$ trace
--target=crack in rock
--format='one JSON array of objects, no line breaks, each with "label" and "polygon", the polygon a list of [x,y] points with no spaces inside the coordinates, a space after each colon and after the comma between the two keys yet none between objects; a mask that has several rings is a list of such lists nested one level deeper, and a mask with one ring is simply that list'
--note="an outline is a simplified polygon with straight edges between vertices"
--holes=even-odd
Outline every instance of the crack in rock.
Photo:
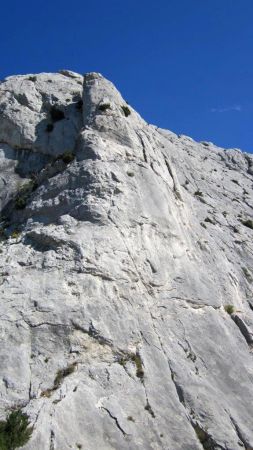
[{"label": "crack in rock", "polygon": [[124,437],[128,435],[127,434],[120,425],[118,420],[116,416],[113,416],[113,415],[108,408],[107,408],[103,406],[102,405],[101,409],[105,410],[108,414],[114,421],[117,427],[123,435]]}]

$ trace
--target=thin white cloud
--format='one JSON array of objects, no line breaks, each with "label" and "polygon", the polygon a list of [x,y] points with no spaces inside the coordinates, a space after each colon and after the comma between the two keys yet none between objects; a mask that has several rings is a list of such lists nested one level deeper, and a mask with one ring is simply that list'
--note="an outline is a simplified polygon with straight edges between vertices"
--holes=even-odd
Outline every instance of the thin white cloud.
[{"label": "thin white cloud", "polygon": [[241,112],[242,110],[242,109],[241,105],[234,105],[232,106],[220,108],[213,108],[212,107],[211,112],[216,113],[221,113],[233,111]]}]

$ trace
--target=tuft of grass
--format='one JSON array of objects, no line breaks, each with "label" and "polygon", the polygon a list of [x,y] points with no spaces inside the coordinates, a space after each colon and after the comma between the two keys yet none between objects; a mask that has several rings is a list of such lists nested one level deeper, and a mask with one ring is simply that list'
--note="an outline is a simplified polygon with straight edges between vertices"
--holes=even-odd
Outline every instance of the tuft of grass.
[{"label": "tuft of grass", "polygon": [[57,389],[60,385],[65,377],[69,376],[71,374],[75,371],[76,363],[74,363],[62,369],[59,369],[56,375],[54,382],[54,389]]},{"label": "tuft of grass", "polygon": [[128,106],[124,105],[122,105],[121,108],[126,118],[127,117],[131,114],[131,112]]},{"label": "tuft of grass", "polygon": [[6,421],[0,421],[0,450],[13,450],[17,448],[23,447],[29,440],[31,436],[33,429],[29,424],[29,420],[28,416],[19,409],[18,410],[12,411],[7,417]]},{"label": "tuft of grass", "polygon": [[128,421],[135,422],[135,420],[132,416],[128,416],[127,419]]},{"label": "tuft of grass", "polygon": [[71,364],[65,368],[61,369],[58,370],[55,377],[53,387],[48,389],[47,389],[41,393],[41,396],[49,398],[52,395],[53,391],[57,390],[63,382],[64,378],[68,376],[74,372],[77,363],[73,363]]},{"label": "tuft of grass", "polygon": [[17,230],[14,230],[11,234],[11,238],[16,239],[20,236],[21,232]]},{"label": "tuft of grass", "polygon": [[29,81],[36,82],[37,78],[36,76],[29,76],[28,79]]},{"label": "tuft of grass", "polygon": [[111,108],[110,104],[106,103],[102,104],[99,105],[99,110],[101,111],[105,111],[109,109],[111,109]]},{"label": "tuft of grass", "polygon": [[117,359],[117,362],[125,368],[128,361],[132,361],[135,365],[136,369],[136,376],[142,380],[144,377],[144,371],[141,358],[139,354],[127,353]]},{"label": "tuft of grass", "polygon": [[195,197],[196,196],[203,197],[203,195],[202,191],[198,190],[194,192]]},{"label": "tuft of grass", "polygon": [[141,359],[139,354],[133,354],[131,358],[134,363],[135,363],[136,369],[136,376],[139,378],[143,379],[144,377],[144,372]]},{"label": "tuft of grass", "polygon": [[225,311],[230,315],[234,313],[235,311],[235,307],[233,306],[234,305],[228,304],[224,306]]}]

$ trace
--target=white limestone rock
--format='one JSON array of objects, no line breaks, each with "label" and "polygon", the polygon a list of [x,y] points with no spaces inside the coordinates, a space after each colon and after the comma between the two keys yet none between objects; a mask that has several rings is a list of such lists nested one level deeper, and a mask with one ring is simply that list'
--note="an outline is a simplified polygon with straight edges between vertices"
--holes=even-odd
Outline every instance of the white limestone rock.
[{"label": "white limestone rock", "polygon": [[[1,344],[0,349],[0,418],[4,419],[10,408],[19,407],[28,414],[34,427],[31,439],[23,448],[27,450],[104,449],[228,450],[253,449],[253,371],[252,348],[253,319],[252,196],[252,156],[235,149],[225,150],[206,142],[198,143],[187,137],[149,125],[127,104],[113,85],[99,74],[93,73],[82,76],[69,71],[59,73],[9,77],[0,84],[0,167],[1,205],[0,284],[1,288],[0,321]],[[45,132],[51,108],[56,105],[65,115],[55,122],[53,132]],[[69,161],[61,156],[68,149]]]},{"label": "white limestone rock", "polygon": [[23,149],[29,149],[35,152],[56,156],[67,151],[72,151],[75,145],[76,139],[82,125],[81,103],[82,89],[82,77],[76,78],[68,77],[63,74],[51,74],[43,73],[38,75],[27,75],[15,77],[9,77],[2,82],[0,86],[0,103],[1,107],[0,112],[1,116],[0,129],[1,141],[14,148]]}]

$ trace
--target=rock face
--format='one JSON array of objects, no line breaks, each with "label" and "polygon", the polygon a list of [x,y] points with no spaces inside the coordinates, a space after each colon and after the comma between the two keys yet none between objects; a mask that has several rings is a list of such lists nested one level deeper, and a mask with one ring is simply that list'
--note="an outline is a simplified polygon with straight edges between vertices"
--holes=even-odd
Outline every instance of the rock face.
[{"label": "rock face", "polygon": [[0,420],[4,419],[11,408],[22,408],[34,426],[32,437],[23,448],[27,450],[65,450],[69,449],[102,450],[193,450],[210,449],[234,450],[253,450],[253,247],[252,243],[253,231],[253,161],[252,156],[235,149],[226,151],[206,142],[198,143],[189,138],[147,124],[124,100],[112,84],[96,72],[83,76],[67,71],[56,74],[45,74],[9,77],[0,84],[0,201],[1,213],[0,280],[1,297],[0,308]]}]

